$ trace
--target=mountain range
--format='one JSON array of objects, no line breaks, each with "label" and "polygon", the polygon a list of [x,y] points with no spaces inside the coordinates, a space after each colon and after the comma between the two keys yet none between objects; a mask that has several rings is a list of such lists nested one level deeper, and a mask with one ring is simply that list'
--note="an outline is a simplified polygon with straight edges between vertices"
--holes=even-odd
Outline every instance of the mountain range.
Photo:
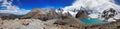
[{"label": "mountain range", "polygon": [[[87,10],[88,9],[72,10],[67,12],[67,13],[63,13],[64,11],[63,9],[58,10],[60,9],[56,10],[53,8],[48,9],[48,11],[45,10],[45,9],[35,8],[28,13],[24,15],[16,15],[16,14],[10,14],[10,13],[0,13],[0,17],[4,19],[15,19],[15,18],[20,18],[20,19],[41,19],[41,20],[44,20],[45,19],[48,20],[48,19],[55,19],[56,18],[58,19],[58,18],[61,18],[62,16],[69,16],[69,17],[79,18],[80,20],[81,18],[92,18],[89,16],[90,14],[94,14],[95,13],[97,16],[100,16],[98,18],[104,18],[104,20],[107,20],[107,21],[115,19],[114,17],[116,17],[116,15],[118,15],[119,14],[118,11],[112,8],[103,11],[102,14],[97,15],[96,13],[98,13],[98,12],[94,12],[94,10]],[[74,12],[78,12],[73,16],[71,12],[75,13]],[[112,17],[113,19],[111,19]],[[74,16],[75,16],[75,17]],[[94,16],[93,16],[94,17]],[[97,17],[96,18],[97,18]]]}]

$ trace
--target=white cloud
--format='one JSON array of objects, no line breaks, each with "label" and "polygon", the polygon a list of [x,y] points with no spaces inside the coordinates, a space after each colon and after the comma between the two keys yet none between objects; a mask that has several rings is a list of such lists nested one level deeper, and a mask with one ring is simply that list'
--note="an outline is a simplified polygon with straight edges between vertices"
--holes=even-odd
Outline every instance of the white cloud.
[{"label": "white cloud", "polygon": [[102,12],[104,10],[111,8],[120,9],[120,6],[116,5],[114,2],[114,0],[76,0],[71,6],[67,6],[63,9],[66,11],[69,11],[73,9],[81,10],[79,9],[82,7],[93,10],[97,10],[98,12]]},{"label": "white cloud", "polygon": [[14,5],[13,6],[11,1],[8,2],[7,0],[2,0],[2,2],[3,2],[1,7],[5,8],[7,10],[0,10],[0,13],[9,13],[16,14],[20,15],[28,13],[30,10],[28,10],[22,9]]},{"label": "white cloud", "polygon": [[[94,10],[96,12],[102,13],[103,11],[110,8],[114,8],[115,10],[120,11],[119,8],[120,10],[120,6],[114,3],[114,0],[76,0],[71,6],[67,6],[64,8],[62,9],[64,9],[63,13],[69,12],[70,10],[75,10],[73,9],[80,10],[81,7],[83,7],[90,10]],[[71,11],[71,12],[72,12],[73,11]]]},{"label": "white cloud", "polygon": [[[115,9],[117,12],[120,12],[120,6],[114,3],[114,0],[76,0],[71,6],[67,6],[64,8],[62,9],[64,9],[63,13],[70,12],[74,13],[73,14],[77,12],[73,12],[69,10],[75,10],[73,9],[80,10],[81,7],[91,10],[96,11],[89,15],[91,18],[99,18],[99,16],[102,21],[103,20],[105,19],[101,18],[102,17],[97,15],[99,15],[105,10],[107,10],[111,8]],[[106,21],[116,21],[110,18],[110,19]],[[118,15],[117,17],[116,15],[115,18],[119,19]],[[74,14],[73,16],[75,16]]]}]

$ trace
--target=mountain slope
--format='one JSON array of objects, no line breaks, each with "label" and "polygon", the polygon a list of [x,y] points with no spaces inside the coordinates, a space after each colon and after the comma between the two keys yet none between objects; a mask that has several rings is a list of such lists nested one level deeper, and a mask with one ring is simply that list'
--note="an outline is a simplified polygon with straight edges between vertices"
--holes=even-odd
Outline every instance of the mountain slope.
[{"label": "mountain slope", "polygon": [[44,11],[38,8],[34,8],[33,10],[28,13],[24,16],[21,18],[34,18],[35,19],[47,17],[46,16],[47,13]]},{"label": "mountain slope", "polygon": [[7,13],[0,13],[0,18],[5,19],[12,19],[19,18],[25,15],[18,15]]}]

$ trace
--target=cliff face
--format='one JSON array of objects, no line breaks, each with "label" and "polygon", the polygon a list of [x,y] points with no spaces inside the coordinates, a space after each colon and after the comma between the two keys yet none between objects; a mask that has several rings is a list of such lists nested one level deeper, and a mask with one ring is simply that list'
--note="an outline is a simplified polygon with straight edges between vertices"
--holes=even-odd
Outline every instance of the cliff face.
[{"label": "cliff face", "polygon": [[107,20],[111,18],[116,17],[114,16],[118,14],[116,10],[112,8],[111,8],[107,10],[104,10],[101,16],[102,17],[106,19],[104,20]]},{"label": "cliff face", "polygon": [[82,19],[83,18],[89,18],[88,14],[84,11],[82,10],[81,10],[76,14],[76,18]]},{"label": "cliff face", "polygon": [[56,11],[54,11],[56,10],[51,8],[47,14],[47,18],[52,19],[59,18],[60,17]]}]

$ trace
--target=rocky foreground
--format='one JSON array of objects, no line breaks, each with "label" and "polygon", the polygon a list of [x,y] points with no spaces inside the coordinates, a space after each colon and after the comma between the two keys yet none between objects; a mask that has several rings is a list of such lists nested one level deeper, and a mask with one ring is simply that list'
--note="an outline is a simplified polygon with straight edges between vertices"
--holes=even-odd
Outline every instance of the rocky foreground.
[{"label": "rocky foreground", "polygon": [[46,21],[42,21],[38,19],[17,19],[13,20],[0,20],[0,29],[80,29],[76,27],[71,27],[73,26],[69,27],[71,26],[66,26],[54,24],[54,21],[55,23],[56,19],[54,19]]},{"label": "rocky foreground", "polygon": [[[0,18],[0,29],[120,29],[120,22],[115,22],[107,24],[101,24],[97,25],[99,24],[95,25],[84,25],[80,24],[82,25],[78,24],[73,24],[69,22],[69,24],[56,24],[54,23],[58,20],[57,19],[53,19],[45,21],[42,21],[38,19],[22,19],[8,20],[1,20]],[[64,22],[63,21],[63,23],[64,23]],[[77,26],[76,27],[76,25],[77,25]]]}]

